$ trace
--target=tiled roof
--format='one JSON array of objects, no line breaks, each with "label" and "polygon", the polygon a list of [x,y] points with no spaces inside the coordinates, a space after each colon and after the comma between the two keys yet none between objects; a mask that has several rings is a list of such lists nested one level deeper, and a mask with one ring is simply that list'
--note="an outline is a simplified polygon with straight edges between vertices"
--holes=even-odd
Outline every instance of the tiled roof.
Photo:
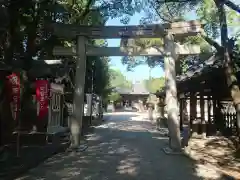
[{"label": "tiled roof", "polygon": [[213,69],[217,68],[222,67],[222,64],[219,57],[220,56],[214,55],[207,60],[200,64],[194,66],[186,73],[177,77],[177,82],[182,82],[199,76],[206,72],[210,72]]},{"label": "tiled roof", "polygon": [[[200,76],[205,73],[209,72],[214,69],[216,69],[222,67],[222,65],[220,57],[216,55],[213,55],[207,60],[202,63],[199,64],[194,66],[186,73],[182,75],[178,76],[177,77],[177,83],[180,83],[194,78]],[[165,86],[160,92],[159,92],[155,94],[161,95],[165,94],[166,88]]]},{"label": "tiled roof", "polygon": [[120,94],[130,94],[131,93],[131,89],[123,88],[117,87],[113,89],[115,90],[114,91],[119,93]]},{"label": "tiled roof", "polygon": [[131,94],[149,94],[149,91],[147,91],[143,83],[141,82],[137,82],[133,84],[133,86]]},{"label": "tiled roof", "polygon": [[128,89],[129,88],[122,88],[116,87],[114,90],[120,94],[149,94],[149,93],[146,89],[143,83],[141,82],[137,82],[133,84],[133,87]]}]

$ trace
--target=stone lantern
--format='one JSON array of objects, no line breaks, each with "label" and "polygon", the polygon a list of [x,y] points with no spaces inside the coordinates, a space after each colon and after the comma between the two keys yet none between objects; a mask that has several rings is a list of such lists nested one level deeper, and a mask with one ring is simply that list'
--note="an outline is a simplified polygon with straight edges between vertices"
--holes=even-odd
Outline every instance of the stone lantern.
[{"label": "stone lantern", "polygon": [[164,116],[166,103],[165,102],[165,92],[163,89],[162,91],[158,91],[154,94],[156,95],[158,99],[157,106],[156,110],[158,115],[157,121],[157,125],[159,129],[162,126],[166,127],[167,125],[166,117]]}]

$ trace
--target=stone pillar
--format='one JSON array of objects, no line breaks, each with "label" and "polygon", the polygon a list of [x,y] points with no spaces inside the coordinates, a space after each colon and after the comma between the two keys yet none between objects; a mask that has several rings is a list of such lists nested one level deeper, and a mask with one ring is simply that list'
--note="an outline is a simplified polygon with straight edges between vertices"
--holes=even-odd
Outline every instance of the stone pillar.
[{"label": "stone pillar", "polygon": [[180,151],[181,149],[180,129],[179,116],[178,101],[177,96],[176,79],[176,75],[175,62],[177,58],[175,50],[174,40],[173,35],[169,34],[165,36],[164,41],[165,45],[164,50],[166,54],[165,53],[164,62],[165,71],[166,87],[166,105],[168,117],[168,126],[170,138],[169,143],[171,149],[175,151]]},{"label": "stone pillar", "polygon": [[79,36],[77,39],[77,56],[78,56],[76,64],[75,84],[74,96],[73,103],[73,114],[71,119],[70,126],[72,137],[72,147],[76,147],[76,148],[80,146],[80,139],[82,127],[82,123],[84,112],[84,88],[85,84],[86,64],[86,52],[85,37]]}]

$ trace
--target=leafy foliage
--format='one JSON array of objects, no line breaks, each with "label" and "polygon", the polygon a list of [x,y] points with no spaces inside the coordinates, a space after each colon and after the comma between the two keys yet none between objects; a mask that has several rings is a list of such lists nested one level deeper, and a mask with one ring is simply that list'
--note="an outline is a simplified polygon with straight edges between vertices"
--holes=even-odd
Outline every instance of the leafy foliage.
[{"label": "leafy foliage", "polygon": [[[51,32],[46,25],[56,22],[68,24],[102,25],[110,18],[122,17],[124,22],[127,23],[129,16],[133,15],[135,11],[139,11],[141,7],[139,3],[128,0],[112,0],[108,1],[102,0],[63,0],[51,1],[41,0],[37,1],[33,0],[28,1],[22,0],[18,0],[14,1],[4,1],[5,4],[1,5],[0,18],[1,23],[0,28],[1,37],[0,46],[0,60],[3,61],[7,64],[24,69],[28,71],[33,67],[33,60],[52,59],[59,58],[53,56],[52,51],[54,46],[62,45],[67,46],[72,46],[75,42],[58,39],[54,36],[52,36]],[[93,57],[89,57],[87,63],[86,86],[86,91],[94,91],[95,93],[107,95],[109,92],[110,75],[108,67],[108,58]],[[106,46],[106,40],[89,40],[89,44],[100,46]],[[75,58],[58,57],[74,65]],[[71,74],[72,81],[74,83],[74,74]]]},{"label": "leafy foliage", "polygon": [[235,37],[237,38],[234,38],[234,43],[235,41],[234,47],[232,53],[232,57],[230,58],[233,58],[234,66],[236,71],[239,71],[240,69],[240,48],[239,37]]},{"label": "leafy foliage", "polygon": [[132,87],[132,83],[126,79],[126,78],[122,73],[120,70],[116,69],[110,69],[110,87],[115,88],[130,88]]},{"label": "leafy foliage", "polygon": [[132,83],[126,79],[126,78],[122,73],[120,70],[116,69],[109,69],[109,85],[108,91],[109,89],[107,100],[111,101],[116,102],[121,100],[121,95],[117,92],[114,90],[119,89],[131,89],[132,87]]},{"label": "leafy foliage", "polygon": [[113,93],[109,94],[108,99],[110,101],[116,102],[121,100],[121,95],[120,94],[116,92],[111,92]]},{"label": "leafy foliage", "polygon": [[144,80],[144,83],[147,88],[148,91],[152,93],[156,93],[157,91],[161,91],[162,89],[165,85],[165,78],[163,77],[159,77],[161,78],[153,78],[146,80]]},{"label": "leafy foliage", "polygon": [[[221,45],[218,44],[214,39],[218,38],[220,34],[219,27],[220,29],[219,23],[218,12],[214,0],[200,0],[183,1],[179,0],[171,1],[163,1],[155,0],[145,1],[143,0],[145,14],[147,15],[139,22],[143,24],[158,22],[164,23],[168,23],[187,20],[186,14],[192,11],[196,11],[198,17],[201,22],[205,24],[204,26],[205,34],[200,35],[192,37],[185,37],[179,41],[183,44],[195,44],[200,45],[201,49],[201,53],[199,57],[193,56],[189,56],[181,57],[177,64],[177,73],[180,74],[186,72],[189,68],[195,64],[199,64],[206,60],[214,51],[213,47],[218,51],[222,51]],[[124,57],[122,60],[123,63],[128,65],[128,67],[130,70],[140,64],[147,64],[151,67],[158,66],[158,65],[163,66],[163,59],[160,57]],[[138,39],[134,41],[128,41],[128,45],[133,45],[139,47],[145,48],[152,47],[163,47],[163,39],[143,39]],[[229,27],[235,27],[240,18],[240,14],[233,10],[227,8],[227,22]],[[150,8],[154,11],[149,11]]]}]

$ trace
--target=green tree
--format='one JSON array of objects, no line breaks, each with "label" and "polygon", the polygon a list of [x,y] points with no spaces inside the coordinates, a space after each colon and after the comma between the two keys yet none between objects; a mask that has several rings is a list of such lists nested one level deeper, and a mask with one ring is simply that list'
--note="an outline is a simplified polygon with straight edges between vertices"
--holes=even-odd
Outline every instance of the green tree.
[{"label": "green tree", "polygon": [[108,100],[115,102],[122,100],[121,99],[121,95],[120,94],[116,92],[112,92],[110,95],[109,93]]},{"label": "green tree", "polygon": [[126,88],[128,89],[132,87],[132,83],[126,79],[126,78],[119,69],[110,69],[110,86],[113,88],[117,87],[118,88]]},{"label": "green tree", "polygon": [[144,83],[147,88],[148,91],[152,93],[156,93],[159,89],[160,92],[165,85],[165,78],[163,77],[159,77],[161,78],[153,78],[146,80],[144,80]]}]

